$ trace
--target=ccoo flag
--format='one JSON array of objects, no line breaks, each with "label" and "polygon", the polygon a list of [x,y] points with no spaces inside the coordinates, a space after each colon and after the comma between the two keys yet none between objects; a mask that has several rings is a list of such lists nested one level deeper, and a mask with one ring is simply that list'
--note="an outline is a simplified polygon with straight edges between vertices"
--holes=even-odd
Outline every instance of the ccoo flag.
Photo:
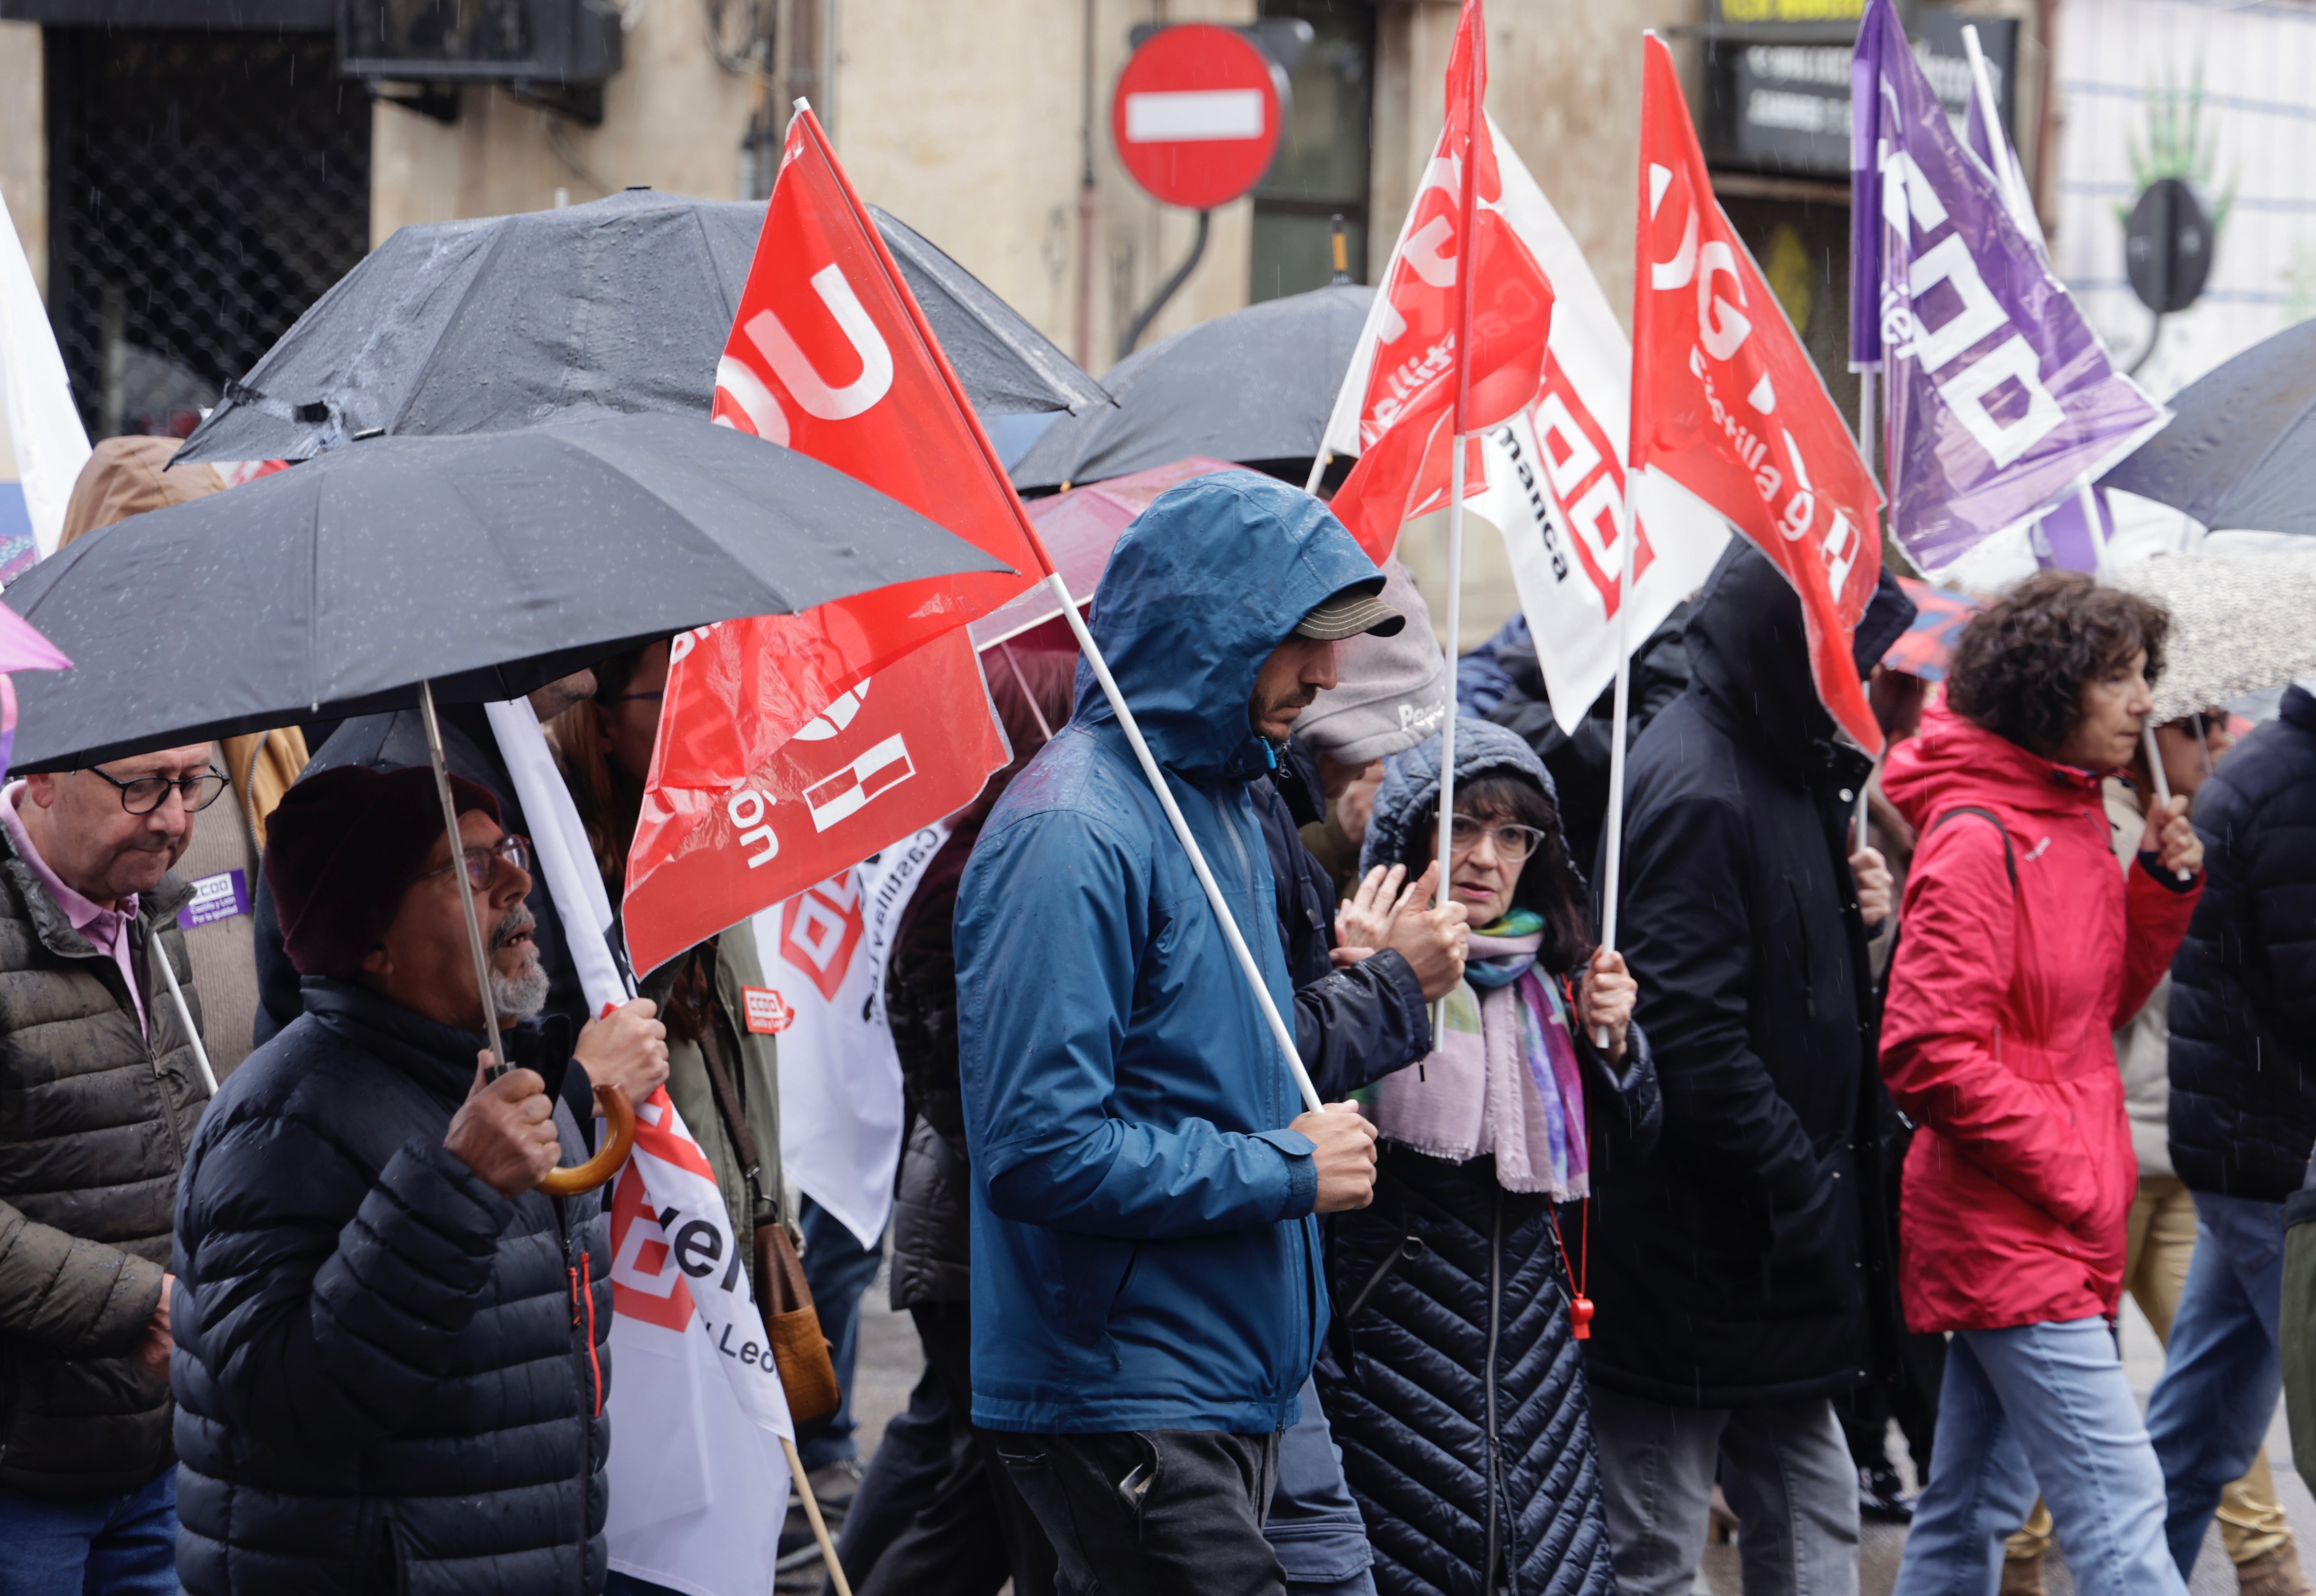
[{"label": "ccoo flag", "polygon": [[891,255],[807,109],[793,118],[761,239],[717,376],[714,419],[800,450],[886,493],[1015,568],[1010,575],[977,574],[898,584],[794,615],[721,623],[675,638],[657,746],[629,861],[624,919],[633,963],[639,972],[876,852],[879,848],[966,804],[1010,754],[964,626],[1024,590],[1048,566],[1023,511]]},{"label": "ccoo flag", "polygon": [[[1330,505],[1373,559],[1386,560],[1406,520],[1445,506],[1449,489],[1452,437],[1492,428],[1522,411],[1537,397],[1554,303],[1551,284],[1508,217],[1492,125],[1484,119],[1485,38],[1478,0],[1465,0],[1447,73],[1445,123],[1360,336],[1365,363],[1353,362],[1328,428],[1329,447],[1359,454],[1359,462]],[[1461,272],[1467,258],[1475,263],[1469,282],[1470,348],[1458,351]],[[1459,365],[1469,368],[1465,414],[1457,415]],[[1469,174],[1461,156],[1469,142]],[[1471,244],[1464,241],[1468,210]]]},{"label": "ccoo flag", "polygon": [[2068,501],[2169,422],[2169,415],[2117,370],[2016,215],[2024,197],[2006,194],[1995,171],[1963,145],[1908,43],[1891,0],[1868,0],[1853,64],[1853,339],[1858,360],[1878,359],[1885,371],[1886,469],[1893,534],[1924,570],[1936,574],[1991,535],[2038,517]]},{"label": "ccoo flag", "polygon": [[1802,600],[1815,684],[1831,715],[1862,748],[1878,753],[1883,739],[1852,658],[1852,634],[1875,586],[1881,566],[1878,492],[1841,417],[1766,281],[1715,199],[1669,49],[1653,32],[1645,39],[1635,286],[1632,466],[1655,469],[1709,504],[1777,565]]}]

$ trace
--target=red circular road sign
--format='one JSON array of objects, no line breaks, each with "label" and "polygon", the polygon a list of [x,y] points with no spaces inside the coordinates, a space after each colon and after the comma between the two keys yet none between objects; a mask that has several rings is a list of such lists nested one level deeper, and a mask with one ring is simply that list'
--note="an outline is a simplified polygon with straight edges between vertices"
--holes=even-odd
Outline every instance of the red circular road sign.
[{"label": "red circular road sign", "polygon": [[1124,166],[1143,188],[1162,202],[1204,210],[1246,193],[1269,169],[1281,136],[1284,104],[1282,76],[1268,56],[1243,35],[1223,26],[1194,22],[1164,28],[1134,53],[1120,76],[1112,102],[1113,138]]}]

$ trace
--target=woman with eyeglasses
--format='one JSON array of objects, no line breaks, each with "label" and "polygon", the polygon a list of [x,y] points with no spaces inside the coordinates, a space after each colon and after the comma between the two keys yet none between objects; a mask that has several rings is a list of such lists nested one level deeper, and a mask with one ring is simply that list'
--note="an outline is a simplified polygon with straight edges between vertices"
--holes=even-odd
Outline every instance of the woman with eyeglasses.
[{"label": "woman with eyeglasses", "polygon": [[[1655,1137],[1659,1101],[1646,1043],[1631,1018],[1638,990],[1618,954],[1593,948],[1585,921],[1586,885],[1568,855],[1553,780],[1525,743],[1503,727],[1465,718],[1457,725],[1449,887],[1474,925],[1465,980],[1445,1001],[1431,1055],[1360,1094],[1381,1135],[1376,1197],[1368,1208],[1336,1216],[1330,1241],[1332,1357],[1321,1364],[1322,1395],[1374,1546],[1376,1585],[1385,1594],[1469,1588],[1608,1593],[1615,1587],[1579,1341],[1585,1335],[1583,1205],[1598,1158],[1642,1153]],[[1361,861],[1367,876],[1338,927],[1345,947],[1381,947],[1390,926],[1367,905],[1392,900],[1387,866],[1418,876],[1434,857],[1441,745],[1436,737],[1392,761],[1375,804]]]}]

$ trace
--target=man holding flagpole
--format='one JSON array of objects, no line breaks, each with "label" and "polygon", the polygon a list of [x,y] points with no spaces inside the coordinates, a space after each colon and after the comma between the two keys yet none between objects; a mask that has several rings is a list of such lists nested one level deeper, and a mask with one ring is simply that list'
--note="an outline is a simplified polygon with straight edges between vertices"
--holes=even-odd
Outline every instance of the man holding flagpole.
[{"label": "man holding flagpole", "polygon": [[[1016,780],[989,820],[959,887],[957,932],[961,1082],[972,1168],[974,1422],[1003,1433],[1006,1465],[1056,1547],[1065,1588],[1216,1595],[1284,1592],[1284,1574],[1260,1529],[1275,1483],[1278,1434],[1294,1423],[1327,1315],[1314,1215],[1364,1206],[1374,1181],[1374,1130],[1348,1107],[1301,1112],[1296,1084],[1104,695],[1082,675],[1076,714]],[[1334,642],[1404,624],[1377,596],[1384,578],[1322,504],[1251,473],[1199,477],[1168,493],[1120,539],[1095,596],[1091,628],[1280,1010],[1291,1012],[1290,975],[1275,928],[1275,885],[1247,783],[1269,771],[1300,709],[1335,681]]]}]

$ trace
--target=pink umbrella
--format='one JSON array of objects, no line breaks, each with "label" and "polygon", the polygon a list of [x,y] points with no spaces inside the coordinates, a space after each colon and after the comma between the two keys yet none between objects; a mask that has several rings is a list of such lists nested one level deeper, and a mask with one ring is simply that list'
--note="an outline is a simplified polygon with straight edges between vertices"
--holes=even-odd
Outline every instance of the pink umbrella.
[{"label": "pink umbrella", "polygon": [[[1061,575],[1081,608],[1090,601],[1111,551],[1127,525],[1168,489],[1190,477],[1238,468],[1224,460],[1192,456],[1170,464],[1092,484],[1028,503],[1028,510]],[[1061,607],[1048,585],[1040,582],[968,627],[975,649],[985,650],[1062,615]]]},{"label": "pink umbrella", "polygon": [[72,663],[32,626],[4,606],[0,606],[0,780],[4,778],[17,718],[17,702],[13,684],[6,673],[25,669],[69,670]]}]

